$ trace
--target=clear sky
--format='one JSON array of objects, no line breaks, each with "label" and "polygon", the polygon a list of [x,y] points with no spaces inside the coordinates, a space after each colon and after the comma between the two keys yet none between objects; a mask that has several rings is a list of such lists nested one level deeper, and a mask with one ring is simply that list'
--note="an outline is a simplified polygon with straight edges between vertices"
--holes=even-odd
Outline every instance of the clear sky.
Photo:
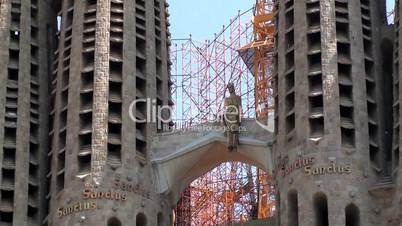
[{"label": "clear sky", "polygon": [[392,8],[393,8],[395,4],[395,0],[387,0],[387,6],[389,12]]},{"label": "clear sky", "polygon": [[[168,0],[170,6],[170,10],[171,18],[170,16],[172,38],[187,38],[191,33],[196,40],[212,39],[214,33],[219,32],[223,25],[229,24],[230,18],[235,16],[239,10],[245,11],[251,8],[255,2],[255,0]],[[394,0],[387,0],[389,9],[394,7]]]},{"label": "clear sky", "polygon": [[[395,4],[395,0],[387,0],[387,10],[388,12],[392,11],[393,7],[394,9]],[[389,18],[388,17],[388,21],[391,23],[393,23],[393,16]]]},{"label": "clear sky", "polygon": [[245,11],[251,8],[255,2],[255,0],[168,0],[169,4],[170,16],[172,38],[187,38],[191,33],[196,40],[213,39],[213,34],[220,31],[223,25],[229,24],[231,18],[237,15],[239,9],[240,10]]}]

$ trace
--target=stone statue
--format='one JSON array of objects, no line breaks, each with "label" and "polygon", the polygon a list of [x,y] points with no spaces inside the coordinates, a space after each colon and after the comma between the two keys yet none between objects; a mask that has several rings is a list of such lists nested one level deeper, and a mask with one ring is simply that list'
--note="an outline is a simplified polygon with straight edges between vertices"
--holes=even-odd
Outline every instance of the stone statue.
[{"label": "stone statue", "polygon": [[232,152],[232,151],[236,151],[239,143],[239,132],[241,120],[241,97],[237,95],[236,96],[234,84],[230,82],[227,86],[227,88],[230,94],[230,96],[225,98],[225,107],[224,120],[228,141],[228,150]]}]

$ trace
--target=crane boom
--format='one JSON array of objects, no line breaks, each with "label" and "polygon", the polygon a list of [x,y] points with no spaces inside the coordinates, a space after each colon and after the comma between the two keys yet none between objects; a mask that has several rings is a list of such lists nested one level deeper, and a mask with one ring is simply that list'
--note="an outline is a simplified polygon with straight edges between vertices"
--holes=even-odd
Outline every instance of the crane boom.
[{"label": "crane boom", "polygon": [[256,0],[256,2],[253,19],[253,26],[254,40],[250,43],[239,49],[239,53],[251,72],[253,73],[255,81],[255,98],[256,118],[260,120],[266,119],[271,108],[270,95],[272,95],[270,87],[270,74],[272,70],[272,58],[274,50],[274,41],[275,26],[274,19],[275,21],[274,6],[272,0]]}]

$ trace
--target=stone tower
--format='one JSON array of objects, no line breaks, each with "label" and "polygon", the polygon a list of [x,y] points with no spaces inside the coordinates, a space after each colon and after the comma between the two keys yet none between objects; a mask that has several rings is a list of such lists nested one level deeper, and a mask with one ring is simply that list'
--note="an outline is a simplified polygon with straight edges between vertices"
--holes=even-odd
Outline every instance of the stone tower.
[{"label": "stone tower", "polygon": [[44,178],[46,169],[46,151],[48,144],[48,82],[49,66],[51,62],[49,49],[54,45],[53,40],[54,29],[56,24],[52,12],[51,4],[47,1],[37,0],[1,0],[0,5],[0,110],[0,210],[0,225],[40,225],[47,211],[44,200],[45,194]]},{"label": "stone tower", "polygon": [[[158,119],[160,107],[172,106],[169,52],[170,43],[168,3],[164,0],[0,0],[0,225],[15,226],[55,225],[160,226],[172,225],[172,210],[182,190],[192,180],[219,162],[230,161],[248,161],[256,163],[270,172],[274,168],[274,175],[278,188],[278,226],[396,226],[402,224],[401,130],[401,67],[402,41],[400,22],[401,1],[397,0],[394,25],[389,25],[386,20],[385,1],[373,0],[276,0],[274,4],[276,20],[273,84],[275,104],[275,135],[272,143],[270,131],[253,129],[241,135],[239,153],[226,153],[223,133],[187,133],[157,134],[165,130],[166,123]],[[168,115],[163,111],[161,116],[165,119]]]},{"label": "stone tower", "polygon": [[[382,225],[389,219],[380,211],[381,196],[390,191],[395,192],[399,159],[399,87],[399,79],[393,75],[393,35],[391,27],[386,23],[385,1],[365,0],[352,1],[344,0],[279,0],[275,2],[277,31],[275,60],[276,66],[273,83],[276,91],[275,128],[276,138],[274,146],[276,171],[276,178],[278,183],[280,210],[280,225],[354,226],[359,225]],[[399,61],[395,61],[396,72],[400,72]]]},{"label": "stone tower", "polygon": [[[170,83],[168,54],[169,40],[167,3],[163,0],[85,0],[81,1],[61,0],[55,7],[58,12],[60,23],[59,48],[55,52],[55,58],[52,79],[50,123],[51,130],[49,134],[51,143],[48,155],[51,160],[51,167],[48,175],[49,191],[47,196],[50,208],[47,224],[52,225],[70,225],[77,222],[82,222],[86,225],[133,225],[146,225],[167,225],[169,221],[170,207],[154,193],[149,156],[150,141],[153,134],[159,131],[156,121],[149,123],[135,122],[134,118],[140,120],[147,119],[147,106],[171,104],[169,98],[169,87]],[[136,105],[131,104],[136,100],[140,100]],[[150,97],[147,103],[142,100]]]}]

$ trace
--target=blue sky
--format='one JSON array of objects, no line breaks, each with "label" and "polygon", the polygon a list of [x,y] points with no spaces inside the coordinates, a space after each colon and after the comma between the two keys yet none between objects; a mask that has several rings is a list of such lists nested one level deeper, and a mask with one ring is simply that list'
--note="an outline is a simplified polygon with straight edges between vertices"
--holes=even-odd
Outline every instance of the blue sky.
[{"label": "blue sky", "polygon": [[392,9],[394,7],[395,1],[396,0],[387,0],[387,7],[388,9]]},{"label": "blue sky", "polygon": [[214,33],[219,32],[223,25],[229,24],[230,18],[235,16],[239,10],[245,11],[251,8],[255,2],[255,0],[169,0],[169,5],[172,38],[187,38],[191,33],[196,40],[212,39]]},{"label": "blue sky", "polygon": [[[230,18],[235,16],[239,10],[245,11],[251,8],[255,2],[255,0],[169,0],[171,19],[170,17],[172,37],[175,38],[187,38],[191,33],[196,40],[212,39],[214,33],[219,32],[223,25],[229,24]],[[388,9],[394,6],[394,0],[388,0]]]},{"label": "blue sky", "polygon": [[[395,0],[387,0],[387,10],[388,12],[392,11],[393,7],[394,9],[395,4]],[[392,23],[393,21],[393,17],[391,17],[387,20]]]}]

